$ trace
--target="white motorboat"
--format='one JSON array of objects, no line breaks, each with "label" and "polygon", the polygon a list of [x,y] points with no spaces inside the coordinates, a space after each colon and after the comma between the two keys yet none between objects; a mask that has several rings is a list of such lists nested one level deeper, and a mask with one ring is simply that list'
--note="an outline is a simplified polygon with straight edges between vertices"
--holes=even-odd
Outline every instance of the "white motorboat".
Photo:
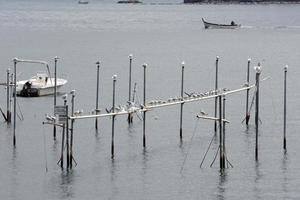
[{"label": "white motorboat", "polygon": [[[16,92],[18,96],[29,97],[36,97],[41,96],[50,95],[54,94],[55,80],[54,78],[49,77],[47,73],[39,72],[41,73],[37,73],[37,75],[27,80],[18,81],[17,83]],[[67,80],[59,78],[57,78],[57,88],[56,86],[57,91],[64,85],[67,83]]]}]

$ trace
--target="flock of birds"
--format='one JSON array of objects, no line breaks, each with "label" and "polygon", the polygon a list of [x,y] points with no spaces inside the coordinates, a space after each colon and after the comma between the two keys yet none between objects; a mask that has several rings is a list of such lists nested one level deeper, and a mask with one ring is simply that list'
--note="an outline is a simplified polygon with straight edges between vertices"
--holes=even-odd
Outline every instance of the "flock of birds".
[{"label": "flock of birds", "polygon": [[[147,103],[145,105],[134,102],[128,101],[126,105],[120,105],[116,106],[113,110],[113,107],[107,108],[105,108],[106,113],[108,114],[112,113],[121,114],[129,113],[127,114],[134,113],[140,113],[144,110],[150,109],[152,108],[164,106],[171,105],[175,103],[179,103],[190,100],[200,100],[201,98],[213,96],[225,92],[230,91],[230,90],[226,88],[221,88],[223,89],[212,90],[203,93],[197,92],[184,92],[185,96],[183,97],[177,97],[169,98],[166,100],[152,100]],[[57,120],[55,116],[46,115],[46,120],[53,123]],[[97,109],[99,110],[94,110],[88,113],[90,115],[101,115],[101,109]],[[84,112],[83,112],[82,108],[81,110],[74,111],[73,116],[82,116]],[[200,113],[202,115],[206,115],[208,114],[201,110]]]}]

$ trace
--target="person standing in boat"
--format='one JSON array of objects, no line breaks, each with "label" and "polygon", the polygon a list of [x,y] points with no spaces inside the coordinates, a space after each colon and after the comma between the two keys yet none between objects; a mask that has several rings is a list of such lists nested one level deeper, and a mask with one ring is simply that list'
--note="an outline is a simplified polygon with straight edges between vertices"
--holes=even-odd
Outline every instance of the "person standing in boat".
[{"label": "person standing in boat", "polygon": [[234,21],[231,21],[231,25],[233,26],[236,25]]}]

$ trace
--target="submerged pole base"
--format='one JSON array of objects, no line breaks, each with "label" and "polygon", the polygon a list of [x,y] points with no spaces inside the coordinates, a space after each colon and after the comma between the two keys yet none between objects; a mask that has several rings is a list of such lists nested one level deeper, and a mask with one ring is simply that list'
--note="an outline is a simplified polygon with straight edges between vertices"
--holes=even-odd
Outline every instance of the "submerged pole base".
[{"label": "submerged pole base", "polygon": [[245,120],[246,118],[245,122],[246,120],[246,125],[250,124],[249,123],[250,118],[250,114],[249,113],[247,114]]},{"label": "submerged pole base", "polygon": [[128,116],[127,120],[129,124],[133,123],[133,115],[132,114],[128,114]]}]

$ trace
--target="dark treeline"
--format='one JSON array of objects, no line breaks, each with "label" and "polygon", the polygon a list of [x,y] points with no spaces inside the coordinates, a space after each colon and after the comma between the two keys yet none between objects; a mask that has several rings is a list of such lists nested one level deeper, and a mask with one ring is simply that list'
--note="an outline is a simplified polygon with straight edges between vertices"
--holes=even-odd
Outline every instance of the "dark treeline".
[{"label": "dark treeline", "polygon": [[269,3],[300,3],[300,0],[184,0],[184,3]]}]

